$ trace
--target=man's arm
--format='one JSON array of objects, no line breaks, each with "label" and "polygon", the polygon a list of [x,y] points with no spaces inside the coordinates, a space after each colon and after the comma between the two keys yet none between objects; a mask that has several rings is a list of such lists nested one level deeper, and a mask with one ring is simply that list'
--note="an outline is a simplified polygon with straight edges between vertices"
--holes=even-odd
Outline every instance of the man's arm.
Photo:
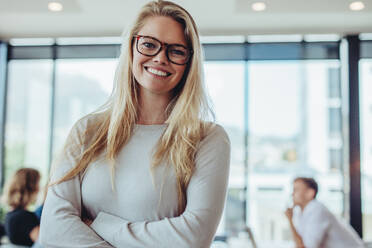
[{"label": "man's arm", "polygon": [[289,222],[290,228],[294,241],[296,245],[296,248],[305,248],[305,246],[302,238],[297,231],[294,226],[292,218],[293,218],[293,208],[288,208],[285,213],[285,214],[287,217]]},{"label": "man's arm", "polygon": [[[302,232],[301,230],[301,235],[297,232],[293,224],[292,218],[293,216],[293,209],[287,210],[286,214],[289,220],[291,228],[297,247],[316,248],[320,247],[322,243],[327,236],[327,233],[330,226],[331,222],[330,218],[326,211],[321,208],[316,208],[311,211],[311,218],[307,218],[306,222],[306,226],[301,226]],[[294,233],[296,231],[297,235]],[[300,237],[300,239],[297,238]]]}]

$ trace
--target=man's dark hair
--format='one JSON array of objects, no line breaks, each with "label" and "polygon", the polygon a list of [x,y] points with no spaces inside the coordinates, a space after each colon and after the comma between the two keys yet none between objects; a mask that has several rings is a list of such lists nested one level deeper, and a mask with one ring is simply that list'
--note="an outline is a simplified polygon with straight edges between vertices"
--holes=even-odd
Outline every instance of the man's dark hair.
[{"label": "man's dark hair", "polygon": [[315,193],[314,195],[314,199],[315,199],[318,192],[318,185],[316,181],[312,178],[308,177],[298,177],[294,179],[294,182],[298,181],[302,181],[308,188],[313,189]]}]

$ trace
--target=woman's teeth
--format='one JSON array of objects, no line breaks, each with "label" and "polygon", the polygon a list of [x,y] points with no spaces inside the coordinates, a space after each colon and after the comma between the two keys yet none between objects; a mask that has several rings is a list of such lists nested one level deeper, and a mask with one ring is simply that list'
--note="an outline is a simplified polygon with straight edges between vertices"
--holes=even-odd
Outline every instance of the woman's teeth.
[{"label": "woman's teeth", "polygon": [[156,75],[165,77],[169,75],[169,73],[168,73],[154,69],[154,68],[147,67],[147,71],[149,71],[151,73]]}]

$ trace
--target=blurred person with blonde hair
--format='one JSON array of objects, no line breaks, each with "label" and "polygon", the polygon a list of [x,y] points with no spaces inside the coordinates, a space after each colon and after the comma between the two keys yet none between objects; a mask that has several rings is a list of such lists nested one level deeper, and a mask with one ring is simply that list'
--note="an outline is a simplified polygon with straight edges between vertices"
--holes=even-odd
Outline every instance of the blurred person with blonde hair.
[{"label": "blurred person with blonde hair", "polygon": [[39,221],[37,217],[34,213],[27,210],[28,207],[36,201],[39,190],[40,173],[36,169],[28,168],[23,168],[16,171],[16,172],[6,187],[5,196],[6,203],[10,206],[11,210],[6,214],[5,221],[5,231],[11,243],[17,245],[38,247],[37,241],[39,236]]},{"label": "blurred person with blonde hair", "polygon": [[223,211],[228,183],[230,156],[230,143],[224,128],[209,121],[213,114],[208,104],[203,83],[203,64],[202,51],[197,28],[193,19],[187,11],[175,3],[160,0],[147,3],[140,11],[134,24],[127,34],[123,43],[116,73],[114,89],[107,103],[97,111],[83,118],[74,125],[66,142],[63,152],[54,163],[51,181],[41,219],[41,242],[46,247],[185,247],[190,248],[209,247],[213,239]]}]

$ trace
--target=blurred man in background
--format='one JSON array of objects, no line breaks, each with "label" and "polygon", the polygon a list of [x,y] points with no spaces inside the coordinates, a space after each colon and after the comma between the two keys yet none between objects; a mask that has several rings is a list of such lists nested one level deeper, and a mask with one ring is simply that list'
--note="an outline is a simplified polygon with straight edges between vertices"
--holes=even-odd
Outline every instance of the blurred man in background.
[{"label": "blurred man in background", "polygon": [[323,204],[316,200],[316,196],[318,191],[318,184],[313,178],[299,177],[294,180],[292,198],[293,196],[293,208],[288,208],[285,213],[288,219],[295,244],[297,248],[360,248],[364,247],[363,243],[353,228],[349,225],[338,220]]}]

